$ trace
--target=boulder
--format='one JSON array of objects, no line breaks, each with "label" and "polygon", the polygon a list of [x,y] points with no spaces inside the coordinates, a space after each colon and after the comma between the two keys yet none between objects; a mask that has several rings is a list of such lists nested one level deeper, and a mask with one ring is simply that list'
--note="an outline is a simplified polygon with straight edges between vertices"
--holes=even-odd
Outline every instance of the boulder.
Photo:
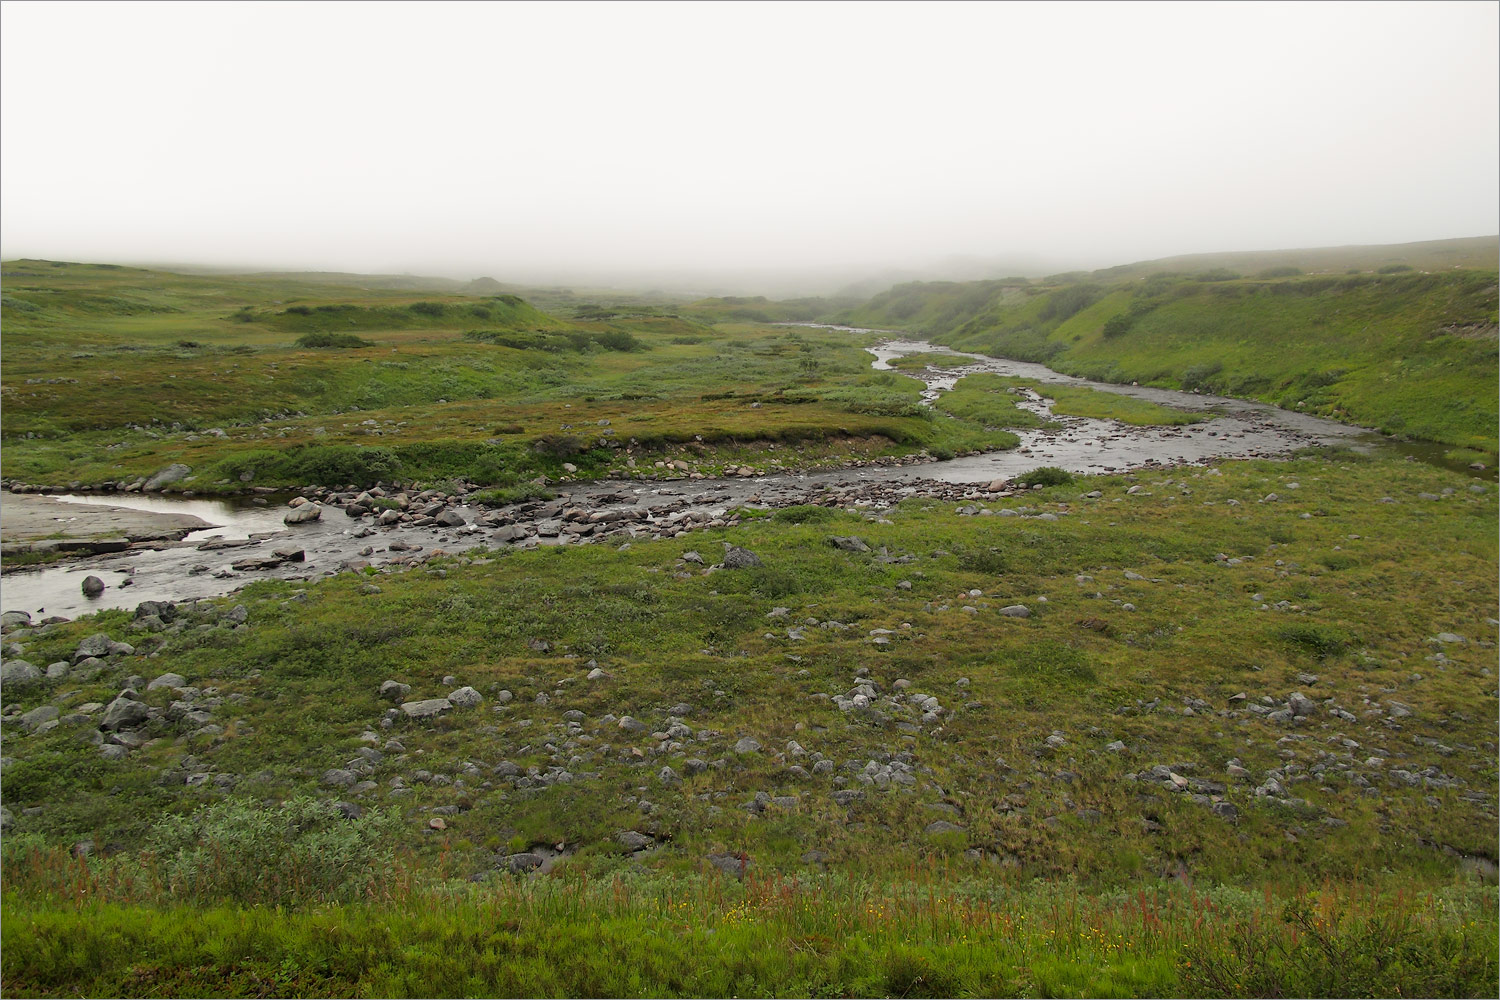
[{"label": "boulder", "polygon": [[615,838],[622,847],[631,852],[637,852],[652,846],[655,842],[653,838],[632,830],[618,832]]},{"label": "boulder", "polygon": [[155,473],[141,486],[143,491],[154,491],[182,480],[193,471],[191,467],[180,463],[173,463]]},{"label": "boulder", "polygon": [[319,520],[322,509],[317,503],[304,503],[288,511],[284,516],[283,520],[286,525],[294,525]]},{"label": "boulder", "polygon": [[432,718],[452,709],[453,705],[447,698],[403,703],[400,707],[408,718],[418,719]]},{"label": "boulder", "polygon": [[963,832],[963,827],[945,820],[937,820],[927,825],[924,829],[924,833],[928,835],[951,833],[959,833]]},{"label": "boulder", "polygon": [[1023,618],[1029,618],[1032,612],[1026,606],[1017,604],[1004,607],[999,610],[999,614],[1006,617]]},{"label": "boulder", "polygon": [[32,664],[23,660],[9,660],[0,665],[0,687],[8,692],[40,683],[42,679],[42,673]]},{"label": "boulder", "polygon": [[482,695],[471,686],[464,686],[453,691],[448,695],[447,699],[453,706],[463,708],[477,707],[483,700]]},{"label": "boulder", "polygon": [[96,597],[103,593],[106,588],[104,582],[98,577],[93,575],[89,575],[82,581],[81,588],[83,594],[88,597]]},{"label": "boulder", "polygon": [[35,731],[44,724],[58,718],[60,713],[54,705],[43,705],[21,715],[18,720],[20,725],[27,731]]},{"label": "boulder", "polygon": [[540,868],[544,863],[543,857],[535,853],[526,852],[506,856],[501,860],[500,865],[503,869],[515,874],[524,874]]},{"label": "boulder", "polygon": [[117,697],[107,708],[99,728],[110,731],[134,728],[144,724],[149,718],[149,709],[145,704],[125,697]]},{"label": "boulder", "polygon": [[93,657],[104,657],[109,655],[113,641],[106,633],[95,633],[81,641],[71,656],[74,663]]},{"label": "boulder", "polygon": [[412,686],[392,680],[386,680],[379,686],[379,697],[397,704],[410,693]]},{"label": "boulder", "polygon": [[187,681],[182,675],[173,673],[166,673],[154,679],[147,685],[146,690],[150,691],[162,688],[182,688],[187,686]]},{"label": "boulder", "polygon": [[835,548],[845,551],[862,553],[871,551],[869,545],[862,539],[856,536],[832,536],[829,540],[829,544]]},{"label": "boulder", "polygon": [[748,550],[738,546],[728,545],[726,550],[722,566],[727,569],[743,569],[760,567],[764,565],[761,559],[756,555]]}]

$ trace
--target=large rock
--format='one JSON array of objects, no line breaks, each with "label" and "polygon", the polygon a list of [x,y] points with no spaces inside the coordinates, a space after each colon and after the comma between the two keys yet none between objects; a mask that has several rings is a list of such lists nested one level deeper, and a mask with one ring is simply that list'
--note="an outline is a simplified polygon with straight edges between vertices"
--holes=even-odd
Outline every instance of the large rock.
[{"label": "large rock", "polygon": [[149,718],[149,709],[145,704],[128,698],[118,697],[107,706],[103,720],[100,724],[100,728],[109,731],[134,728],[144,724]]},{"label": "large rock", "polygon": [[476,707],[483,701],[482,695],[471,686],[465,686],[452,691],[446,699],[454,706],[463,708]]},{"label": "large rock", "polygon": [[46,723],[59,718],[59,711],[54,705],[43,705],[20,716],[18,721],[22,727],[28,731],[34,731]]},{"label": "large rock", "polygon": [[150,691],[165,688],[182,688],[187,686],[187,681],[181,674],[167,673],[157,677],[148,684],[146,690]]},{"label": "large rock", "polygon": [[1004,607],[999,610],[999,614],[1006,617],[1025,618],[1029,618],[1032,613],[1029,608],[1023,605],[1012,605]]},{"label": "large rock", "polygon": [[379,697],[397,704],[411,692],[411,686],[397,681],[388,679],[381,684],[379,690]]},{"label": "large rock", "polygon": [[174,463],[160,470],[148,479],[141,488],[145,491],[154,491],[183,479],[192,472],[191,467],[180,463]]},{"label": "large rock", "polygon": [[113,640],[108,634],[96,633],[81,641],[72,656],[74,664],[93,657],[104,657],[114,655],[128,655],[134,653],[134,647],[129,644]]},{"label": "large rock", "polygon": [[764,564],[757,555],[741,547],[731,545],[726,548],[723,565],[727,569],[740,569],[760,567]]},{"label": "large rock", "polygon": [[452,709],[453,705],[447,698],[403,703],[400,707],[408,718],[418,719],[432,718]]},{"label": "large rock", "polygon": [[742,853],[726,853],[711,853],[706,858],[710,865],[719,871],[737,878],[742,879],[747,871],[753,867],[753,863],[748,856]]},{"label": "large rock", "polygon": [[960,833],[965,829],[961,826],[945,820],[937,820],[927,825],[924,830],[924,833],[930,835],[950,833]]},{"label": "large rock", "polygon": [[856,536],[832,536],[829,540],[830,545],[841,550],[853,552],[870,552],[870,547],[864,540]]},{"label": "large rock", "polygon": [[0,628],[8,629],[29,626],[31,622],[30,613],[23,611],[7,611],[0,615]]},{"label": "large rock", "polygon": [[757,741],[750,737],[744,737],[737,741],[734,746],[735,753],[740,754],[750,754],[759,752],[762,747]]},{"label": "large rock", "polygon": [[1316,703],[1298,691],[1293,691],[1288,698],[1288,706],[1295,716],[1311,716],[1316,710]]},{"label": "large rock", "polygon": [[616,839],[627,851],[636,852],[651,847],[654,843],[654,838],[632,830],[627,830],[616,833]]},{"label": "large rock", "polygon": [[522,874],[536,870],[544,865],[544,859],[541,855],[529,852],[510,855],[505,857],[501,860],[501,867],[515,874]]},{"label": "large rock", "polygon": [[305,523],[318,520],[321,515],[322,507],[315,503],[304,503],[288,511],[284,516],[283,520],[285,524],[290,525]]},{"label": "large rock", "polygon": [[464,517],[456,511],[448,508],[436,516],[436,522],[440,525],[450,527],[459,527],[466,524]]},{"label": "large rock", "polygon": [[0,665],[0,687],[8,692],[18,689],[38,684],[42,681],[42,672],[32,664],[23,660],[9,660]]},{"label": "large rock", "polygon": [[82,581],[81,590],[84,595],[90,597],[95,597],[103,593],[106,588],[104,583],[101,578],[93,575],[89,575]]}]

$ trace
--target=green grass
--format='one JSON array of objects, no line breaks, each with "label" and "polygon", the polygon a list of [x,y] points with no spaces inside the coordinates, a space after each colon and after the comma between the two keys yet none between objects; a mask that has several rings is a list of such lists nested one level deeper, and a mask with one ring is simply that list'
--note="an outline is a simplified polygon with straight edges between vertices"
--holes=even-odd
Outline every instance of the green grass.
[{"label": "green grass", "polygon": [[1161,426],[1182,425],[1200,422],[1205,418],[1200,415],[1178,410],[1142,399],[1087,387],[1059,385],[1014,378],[1003,380],[1008,385],[1031,390],[1049,400],[1051,412],[1056,415],[1115,420],[1134,426]]},{"label": "green grass", "polygon": [[1044,363],[1066,373],[1107,381],[1132,382],[1254,398],[1397,434],[1495,453],[1497,438],[1496,274],[1493,268],[1426,273],[1315,275],[1247,279],[1225,274],[1155,274],[1123,281],[1112,272],[1064,276],[1042,282],[1003,281],[901,285],[840,317],[853,323],[911,330],[953,347]]},{"label": "green grass", "polygon": [[975,359],[944,352],[931,352],[900,356],[889,361],[892,368],[905,371],[914,370],[919,371],[931,366],[960,366],[974,364]]},{"label": "green grass", "polygon": [[585,880],[568,879],[405,894],[397,900],[296,912],[230,907],[196,908],[71,899],[46,907],[6,894],[4,975],[11,995],[406,996],[993,996],[1483,995],[1494,984],[1496,921],[1487,894],[1457,891],[1421,901],[1327,889],[1280,898],[1228,891],[1153,890],[1094,897],[1060,885],[1003,893],[981,882],[868,884],[835,878],[796,881],[750,877],[744,885],[718,878]]},{"label": "green grass", "polygon": [[625,475],[685,456],[703,474],[732,465],[800,469],[874,457],[1008,447],[1014,439],[961,421],[940,419],[919,404],[920,382],[870,370],[864,348],[872,336],[724,321],[716,326],[656,308],[581,309],[572,321],[552,318],[515,296],[427,296],[242,276],[197,277],[147,271],[21,261],[8,263],[2,469],[6,477],[52,486],[136,481],[175,461],[195,470],[177,488],[204,492],[241,489],[240,473],[253,472],[255,485],[295,486],[400,476],[407,479],[467,478],[480,485],[511,489],[539,476],[559,477],[564,460],[580,467],[579,476]]},{"label": "green grass", "polygon": [[[1496,859],[1493,640],[1496,492],[1428,466],[1334,455],[1068,482],[1027,494],[1023,511],[1059,518],[970,517],[916,498],[879,513],[804,506],[680,540],[442,558],[408,573],[342,574],[314,584],[258,581],[232,599],[248,607],[248,626],[136,633],[126,612],[108,611],[24,638],[26,659],[52,663],[97,630],[130,640],[138,651],[92,681],[54,681],[12,696],[19,709],[109,700],[128,674],[176,671],[221,699],[218,737],[163,718],[126,762],[105,762],[71,724],[31,736],[7,731],[5,797],[18,825],[6,835],[3,973],[12,992],[130,994],[141,992],[406,993],[1127,993],[1182,995],[1391,993],[1397,981],[1439,996],[1493,992],[1496,889],[1470,873],[1464,858]],[[282,801],[350,799],[400,818],[376,840],[332,839],[319,856],[347,858],[336,881],[311,881],[296,842],[277,853],[201,821],[197,840],[221,861],[174,869],[173,819],[217,803]],[[445,694],[445,674],[484,693],[482,707],[382,730],[381,680],[404,680],[417,698]],[[876,701],[887,718],[842,712],[823,696],[848,693],[861,669],[887,693],[901,677],[943,703],[937,723]],[[321,783],[324,770],[348,766],[366,730],[404,743],[371,768],[376,788],[359,796]],[[1233,705],[1296,690],[1352,713],[1281,724]],[[571,852],[550,877],[518,881],[494,873],[498,855],[559,842]],[[757,570],[679,574],[684,551],[718,552],[720,539],[747,546],[766,562]],[[1237,810],[1231,819],[1139,775],[1159,764],[1213,788]],[[678,701],[696,738],[679,750],[601,719],[629,714],[658,729]],[[908,753],[916,783],[879,791],[844,766]],[[498,762],[571,771],[572,781],[517,785],[492,771]],[[749,857],[754,875],[744,885],[708,869],[707,856],[726,850]],[[834,774],[797,774],[790,740],[835,762]],[[636,860],[614,840],[621,829],[649,832],[662,847]],[[837,550],[827,538],[851,533],[906,563]],[[1298,803],[1275,804],[1252,790],[1275,768]],[[64,854],[80,838],[113,848],[81,868]],[[830,797],[839,776],[865,796],[845,806]],[[278,836],[279,824],[240,818],[230,826]],[[1398,780],[1397,772],[1440,776],[1446,787]],[[180,780],[195,773],[230,776],[226,786]],[[1033,609],[1028,620],[998,614],[1014,602]],[[734,753],[741,735],[761,742],[760,753]],[[791,800],[747,810],[758,792]],[[958,832],[927,834],[935,818],[956,822]],[[664,764],[684,777],[680,786],[658,781]],[[686,759],[725,762],[692,775]],[[246,908],[257,897],[290,909]],[[608,676],[586,681],[592,659]]]}]

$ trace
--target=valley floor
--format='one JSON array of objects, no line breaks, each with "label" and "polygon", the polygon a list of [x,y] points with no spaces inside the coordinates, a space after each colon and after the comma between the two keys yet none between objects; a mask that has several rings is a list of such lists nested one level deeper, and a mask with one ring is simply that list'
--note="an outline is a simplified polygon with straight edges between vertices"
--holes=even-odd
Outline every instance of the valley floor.
[{"label": "valley floor", "polygon": [[1076,480],[987,505],[931,500],[738,511],[739,525],[660,540],[432,558],[416,568],[345,572],[321,582],[259,581],[228,600],[149,604],[49,626],[6,617],[2,975],[9,995],[1493,995],[1496,990],[1496,496],[1494,486],[1414,463],[1325,451],[1290,462],[1253,461]]}]

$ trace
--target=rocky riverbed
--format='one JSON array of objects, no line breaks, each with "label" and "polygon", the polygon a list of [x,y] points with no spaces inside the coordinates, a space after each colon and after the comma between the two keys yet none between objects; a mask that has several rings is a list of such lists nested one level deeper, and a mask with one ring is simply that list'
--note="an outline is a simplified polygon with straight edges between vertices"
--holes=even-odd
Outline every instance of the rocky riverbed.
[{"label": "rocky riverbed", "polygon": [[[1213,414],[1211,419],[1182,427],[1137,427],[1108,420],[1052,416],[1043,397],[1032,393],[1025,405],[1055,421],[1050,426],[1022,431],[1018,448],[935,461],[928,456],[875,460],[840,470],[766,475],[745,467],[722,479],[706,479],[679,462],[663,461],[628,480],[553,483],[557,498],[494,508],[471,502],[469,484],[448,493],[394,481],[363,490],[318,489],[289,497],[261,488],[232,501],[144,496],[140,484],[97,497],[48,498],[24,483],[7,483],[3,500],[8,542],[12,524],[28,526],[32,538],[21,545],[64,547],[77,540],[86,557],[46,569],[19,568],[7,576],[6,607],[48,614],[74,615],[111,607],[132,607],[141,601],[218,597],[259,578],[309,579],[338,572],[416,566],[437,555],[471,549],[604,542],[619,545],[638,539],[675,537],[698,528],[735,526],[741,508],[775,509],[804,503],[878,510],[915,495],[973,507],[975,513],[1013,513],[1025,491],[1012,480],[1037,466],[1055,466],[1076,474],[1112,473],[1231,459],[1282,457],[1302,447],[1328,443],[1374,448],[1370,434],[1359,429],[1257,403],[1150,388],[1085,382],[1036,365],[972,355],[973,365],[933,366],[919,372],[933,400],[965,373],[991,372],[1120,392],[1166,405]],[[873,367],[884,368],[896,356],[937,350],[922,341],[891,341],[873,348]],[[179,481],[190,470],[174,465],[152,479]],[[101,593],[85,597],[82,583],[93,575],[105,585]],[[70,539],[39,541],[35,535],[57,533],[59,524]]]}]

